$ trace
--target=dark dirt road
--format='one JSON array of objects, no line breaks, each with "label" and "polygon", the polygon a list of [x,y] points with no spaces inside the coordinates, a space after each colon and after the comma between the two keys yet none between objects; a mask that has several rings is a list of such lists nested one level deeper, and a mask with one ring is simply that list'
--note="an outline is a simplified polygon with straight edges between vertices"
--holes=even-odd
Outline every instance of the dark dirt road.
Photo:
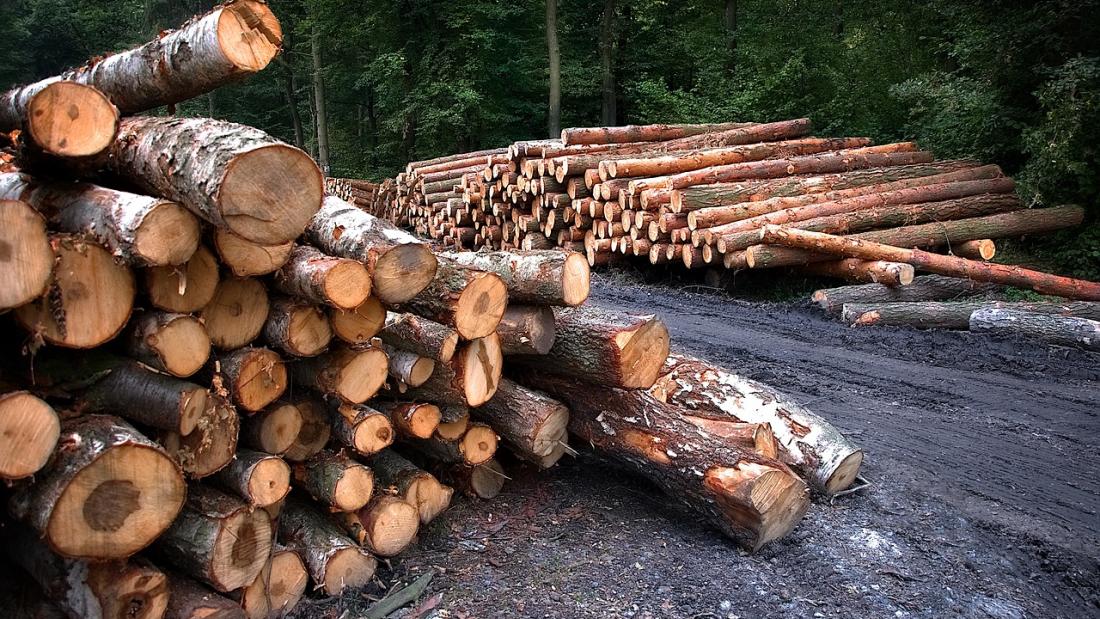
[{"label": "dark dirt road", "polygon": [[[406,583],[428,570],[441,570],[428,589],[439,605],[421,616],[471,617],[1098,617],[1100,606],[1100,355],[964,333],[848,328],[806,305],[744,303],[719,294],[695,294],[676,288],[646,285],[619,277],[596,279],[591,302],[604,306],[660,314],[670,326],[674,347],[779,387],[835,424],[867,449],[864,473],[873,486],[830,503],[818,501],[793,535],[749,557],[644,482],[583,455],[540,477],[519,467],[503,495],[490,503],[463,501],[423,533],[420,546],[378,573],[388,585]],[[310,606],[309,616],[357,617],[371,602],[363,596]]]}]

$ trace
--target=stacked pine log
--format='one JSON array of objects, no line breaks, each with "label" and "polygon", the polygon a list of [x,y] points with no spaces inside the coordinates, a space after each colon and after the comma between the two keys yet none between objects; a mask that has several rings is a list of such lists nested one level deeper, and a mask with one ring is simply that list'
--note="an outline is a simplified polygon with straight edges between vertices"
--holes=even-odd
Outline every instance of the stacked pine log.
[{"label": "stacked pine log", "polygon": [[385,212],[388,205],[394,198],[396,189],[392,180],[387,179],[380,183],[375,183],[365,180],[329,177],[325,179],[325,185],[326,193],[340,198],[373,215],[380,216]]}]

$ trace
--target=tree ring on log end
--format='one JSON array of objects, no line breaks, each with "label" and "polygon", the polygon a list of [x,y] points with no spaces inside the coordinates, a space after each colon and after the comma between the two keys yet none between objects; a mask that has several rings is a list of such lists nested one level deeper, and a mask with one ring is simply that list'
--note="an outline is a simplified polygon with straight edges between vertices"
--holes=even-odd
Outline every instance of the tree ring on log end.
[{"label": "tree ring on log end", "polygon": [[60,423],[57,414],[46,402],[26,392],[17,392],[0,396],[0,478],[12,480],[31,476],[46,465],[56,446],[60,435]]},{"label": "tree ring on log end", "polygon": [[825,482],[825,487],[826,491],[830,496],[850,487],[858,475],[863,461],[863,451],[857,450],[845,457],[837,466]]},{"label": "tree ring on log end", "polygon": [[590,269],[586,257],[579,253],[572,253],[566,258],[562,278],[563,298],[565,303],[570,306],[579,306],[588,298],[590,290]]},{"label": "tree ring on log end", "polygon": [[468,465],[475,466],[485,463],[493,457],[497,449],[498,439],[495,432],[489,426],[481,425],[474,425],[468,429],[461,442],[461,447],[464,459]]},{"label": "tree ring on log end", "polygon": [[365,418],[355,426],[354,447],[358,453],[368,455],[376,453],[387,447],[393,443],[394,437],[392,425],[385,415],[372,415]]},{"label": "tree ring on log end", "polygon": [[104,94],[94,87],[67,81],[56,81],[35,94],[27,106],[27,131],[35,143],[46,152],[63,157],[85,157],[100,153],[110,145],[117,133],[119,112]]},{"label": "tree ring on log end", "polygon": [[620,369],[624,388],[636,388],[647,389],[655,382],[662,367],[668,357],[670,339],[667,329],[661,320],[654,318],[649,320],[637,330],[623,332],[616,336],[616,343],[620,348]]},{"label": "tree ring on log end", "polygon": [[211,567],[211,575],[226,590],[238,589],[251,583],[269,557],[272,534],[271,523],[266,511],[260,509],[253,511],[242,509],[226,518],[219,530]]},{"label": "tree ring on log end", "polygon": [[134,234],[134,252],[149,264],[156,265],[178,265],[187,262],[197,249],[201,234],[200,226],[197,218],[175,202],[158,202],[143,219]]},{"label": "tree ring on log end", "polygon": [[283,37],[280,23],[269,7],[265,3],[252,0],[243,0],[226,6],[219,17],[217,29],[219,45],[223,54],[233,65],[244,71],[253,72],[259,71],[266,67],[281,49]]},{"label": "tree ring on log end", "polygon": [[499,276],[489,273],[484,273],[469,283],[462,292],[456,304],[454,312],[454,326],[461,336],[467,339],[473,339],[485,337],[493,333],[501,320],[506,309],[508,296],[506,286]]},{"label": "tree ring on log end", "polygon": [[320,209],[324,193],[322,173],[315,162],[305,152],[285,144],[269,144],[239,154],[227,165],[217,197],[218,208],[224,221],[231,231],[246,240],[265,245],[278,245],[294,239],[303,232],[315,213]]},{"label": "tree ring on log end", "polygon": [[356,353],[344,367],[340,369],[336,390],[339,395],[351,403],[359,404],[373,397],[385,382],[387,375],[388,361],[384,352],[373,348]]},{"label": "tree ring on log end", "polygon": [[378,562],[364,550],[354,547],[345,547],[334,552],[325,565],[324,586],[325,593],[330,596],[337,596],[346,588],[358,588],[367,584],[373,577]]},{"label": "tree ring on log end", "polygon": [[419,529],[420,515],[416,507],[403,500],[395,498],[395,500],[386,501],[377,507],[372,515],[368,535],[374,553],[381,556],[392,556],[399,553],[410,545]]},{"label": "tree ring on log end", "polygon": [[371,290],[371,278],[365,266],[358,262],[351,260],[342,260],[328,271],[323,284],[325,296],[332,304],[341,309],[350,310],[358,307],[369,297]]},{"label": "tree ring on log end", "polygon": [[280,458],[272,456],[265,458],[256,464],[252,471],[248,483],[249,495],[253,503],[259,507],[265,507],[273,504],[283,499],[290,490],[290,467]]},{"label": "tree ring on log end", "polygon": [[380,299],[388,303],[395,304],[409,301],[431,283],[435,276],[438,264],[436,257],[427,245],[412,243],[393,246],[375,261],[373,273],[374,294]]}]

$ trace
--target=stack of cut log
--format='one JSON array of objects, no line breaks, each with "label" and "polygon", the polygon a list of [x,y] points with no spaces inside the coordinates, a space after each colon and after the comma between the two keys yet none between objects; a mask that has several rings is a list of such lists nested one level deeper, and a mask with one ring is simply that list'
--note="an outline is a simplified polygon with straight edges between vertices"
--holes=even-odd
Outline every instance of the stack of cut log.
[{"label": "stack of cut log", "polygon": [[[1014,183],[995,166],[968,161],[939,161],[910,142],[874,146],[865,138],[813,138],[808,119],[759,124],[665,125],[565,129],[560,140],[518,142],[509,147],[412,163],[397,179],[396,199],[384,215],[424,236],[458,249],[559,247],[585,252],[593,267],[629,256],[645,257],[652,264],[681,263],[689,269],[719,267],[734,270],[790,267],[802,273],[897,286],[911,283],[915,269],[1015,285],[1072,298],[1098,299],[1096,287],[1049,280],[1046,274],[985,264],[995,255],[995,239],[1045,233],[1080,225],[1085,211],[1076,206],[1026,210],[1014,193]],[[783,234],[764,234],[768,226],[783,225]],[[862,241],[858,251],[839,239]],[[888,248],[922,248],[898,253]]]},{"label": "stack of cut log", "polygon": [[384,213],[388,205],[395,197],[396,189],[392,180],[388,178],[381,183],[375,183],[363,180],[331,177],[325,179],[325,185],[326,193],[340,198],[371,214],[378,216]]}]

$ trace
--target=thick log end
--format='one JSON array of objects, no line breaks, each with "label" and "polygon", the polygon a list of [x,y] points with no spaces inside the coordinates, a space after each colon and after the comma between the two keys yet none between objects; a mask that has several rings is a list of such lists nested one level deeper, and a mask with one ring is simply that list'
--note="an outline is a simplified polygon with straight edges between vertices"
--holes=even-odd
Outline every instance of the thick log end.
[{"label": "thick log end", "polygon": [[230,4],[224,8],[218,19],[217,32],[218,42],[222,52],[229,61],[242,72],[252,73],[264,69],[281,50],[283,37],[280,23],[266,3],[254,0],[244,0]]},{"label": "thick log end", "polygon": [[114,139],[118,128],[119,112],[107,97],[94,87],[67,81],[57,81],[35,94],[27,107],[26,130],[32,141],[45,152],[62,157],[85,157],[95,155],[106,149]]},{"label": "thick log end", "polygon": [[409,243],[394,246],[375,261],[372,277],[374,294],[384,303],[393,305],[408,301],[424,290],[434,279],[438,265],[435,255],[427,245],[415,243]]}]

